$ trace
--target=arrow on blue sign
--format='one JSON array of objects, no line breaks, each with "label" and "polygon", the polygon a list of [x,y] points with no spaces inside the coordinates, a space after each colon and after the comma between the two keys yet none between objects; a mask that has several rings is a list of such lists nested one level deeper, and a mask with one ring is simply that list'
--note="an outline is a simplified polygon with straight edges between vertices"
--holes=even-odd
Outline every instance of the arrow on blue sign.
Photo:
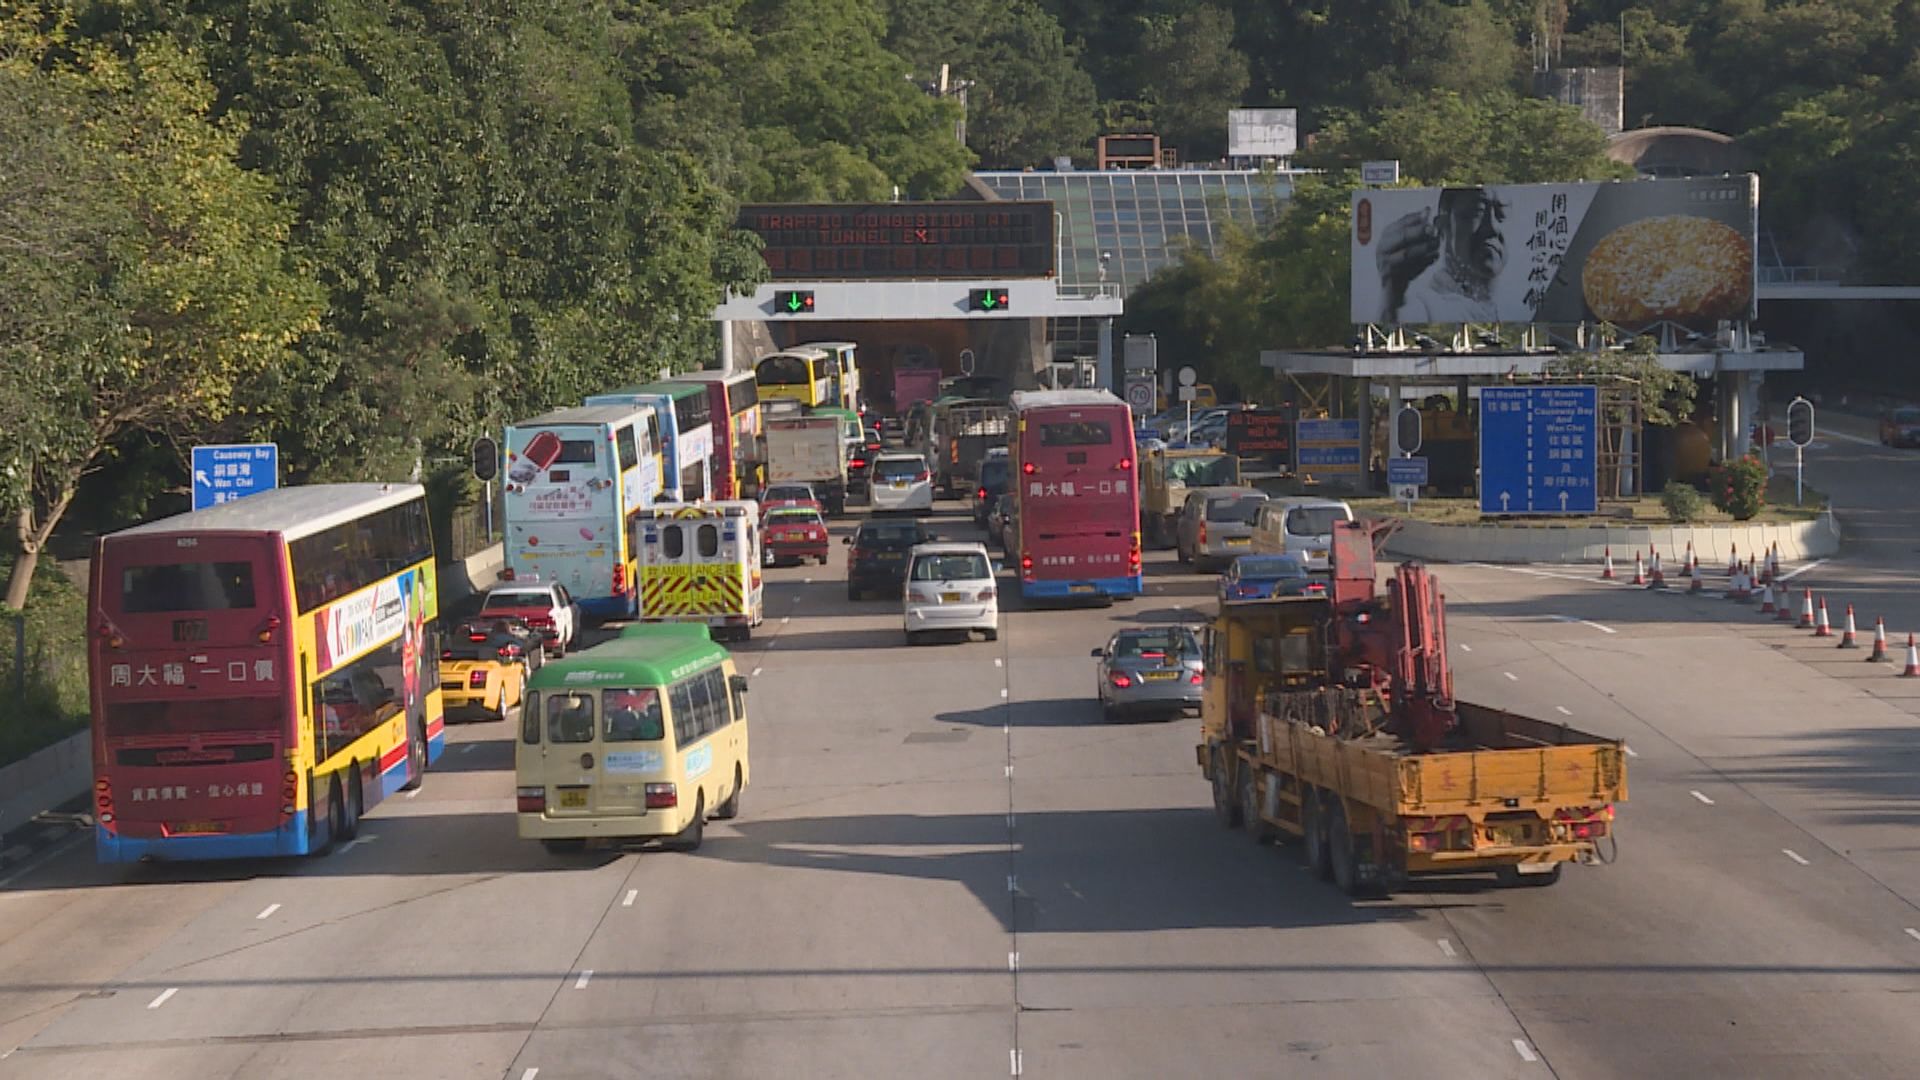
[{"label": "arrow on blue sign", "polygon": [[1484,387],[1480,396],[1481,513],[1492,514],[1588,514],[1597,511],[1598,388],[1591,386]]},{"label": "arrow on blue sign", "polygon": [[192,447],[191,460],[193,510],[200,510],[277,487],[277,444],[267,443]]}]

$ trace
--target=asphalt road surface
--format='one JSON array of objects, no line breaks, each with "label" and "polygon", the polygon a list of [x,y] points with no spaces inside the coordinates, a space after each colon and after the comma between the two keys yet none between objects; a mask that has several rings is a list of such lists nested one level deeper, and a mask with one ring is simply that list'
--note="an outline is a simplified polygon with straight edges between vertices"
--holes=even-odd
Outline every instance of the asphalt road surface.
[{"label": "asphalt road surface", "polygon": [[[1103,724],[1088,651],[1121,624],[1195,620],[1212,606],[1212,583],[1155,556],[1150,596],[1102,610],[1028,611],[1009,601],[999,641],[906,648],[894,604],[846,601],[840,547],[832,567],[773,570],[768,626],[740,655],[749,677],[754,778],[737,821],[712,823],[700,853],[633,852],[556,857],[514,835],[510,733],[503,723],[461,726],[421,793],[380,806],[345,851],[305,861],[101,868],[83,836],[0,884],[0,1077],[293,1078],[364,1075],[529,1080],[611,1077],[1507,1077],[1912,1077],[1920,1074],[1920,792],[1913,681],[1725,601],[1603,585],[1588,569],[1443,567],[1460,696],[1626,738],[1634,751],[1616,863],[1570,870],[1552,889],[1503,890],[1476,878],[1428,882],[1388,900],[1353,903],[1301,870],[1295,849],[1264,847],[1217,824],[1194,760],[1197,720]],[[1867,547],[1860,568],[1913,588],[1896,550]],[[942,504],[943,532],[968,533],[955,504]],[[1911,469],[1907,454],[1863,468]]]}]

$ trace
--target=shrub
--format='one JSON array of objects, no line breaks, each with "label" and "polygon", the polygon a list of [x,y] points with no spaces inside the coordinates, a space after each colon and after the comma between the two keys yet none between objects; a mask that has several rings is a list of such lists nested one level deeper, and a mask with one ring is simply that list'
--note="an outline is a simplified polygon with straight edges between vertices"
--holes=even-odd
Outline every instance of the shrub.
[{"label": "shrub", "polygon": [[[84,594],[48,556],[42,560],[30,591],[28,607],[22,613],[0,606],[0,703],[0,765],[8,764],[87,726],[88,700]],[[25,671],[16,664],[17,621],[25,615]],[[0,580],[10,569],[10,559],[0,555]]]},{"label": "shrub", "polygon": [[1709,486],[1714,505],[1739,521],[1749,520],[1758,514],[1764,503],[1764,495],[1767,478],[1765,466],[1759,459],[1751,455],[1714,468],[1710,473]]},{"label": "shrub", "polygon": [[1690,523],[1698,521],[1705,514],[1706,498],[1694,487],[1686,482],[1675,481],[1669,483],[1663,491],[1660,498],[1665,511],[1671,519],[1677,522]]}]

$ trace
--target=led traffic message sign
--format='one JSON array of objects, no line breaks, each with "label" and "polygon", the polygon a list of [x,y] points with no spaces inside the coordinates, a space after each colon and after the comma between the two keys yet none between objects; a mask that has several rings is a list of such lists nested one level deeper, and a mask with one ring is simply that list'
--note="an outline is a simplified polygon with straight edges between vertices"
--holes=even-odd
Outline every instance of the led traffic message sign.
[{"label": "led traffic message sign", "polygon": [[737,225],[762,237],[762,255],[774,280],[953,279],[1051,278],[1055,271],[1055,222],[1052,202],[937,202],[861,204],[751,204],[743,207]]}]

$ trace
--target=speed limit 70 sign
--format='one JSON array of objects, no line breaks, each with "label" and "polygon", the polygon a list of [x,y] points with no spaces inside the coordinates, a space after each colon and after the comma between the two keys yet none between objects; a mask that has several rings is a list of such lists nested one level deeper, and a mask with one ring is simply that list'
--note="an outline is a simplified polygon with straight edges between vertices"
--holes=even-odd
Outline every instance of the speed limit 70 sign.
[{"label": "speed limit 70 sign", "polygon": [[1155,383],[1151,378],[1129,379],[1126,388],[1126,398],[1129,405],[1136,414],[1144,414],[1151,411],[1154,400]]}]

